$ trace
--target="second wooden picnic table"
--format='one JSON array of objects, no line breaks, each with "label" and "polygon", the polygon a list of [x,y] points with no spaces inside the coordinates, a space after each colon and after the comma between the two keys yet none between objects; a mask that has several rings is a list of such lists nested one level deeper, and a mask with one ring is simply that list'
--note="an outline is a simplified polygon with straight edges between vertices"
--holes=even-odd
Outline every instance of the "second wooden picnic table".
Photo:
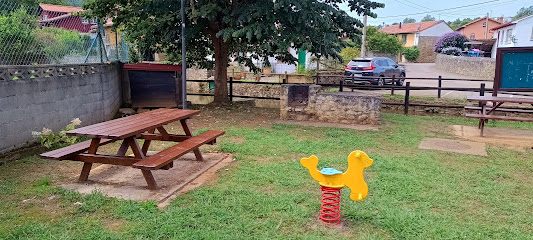
[{"label": "second wooden picnic table", "polygon": [[[214,144],[217,137],[223,135],[224,131],[209,130],[194,137],[187,121],[191,117],[200,112],[196,110],[162,109],[155,110],[84,127],[67,132],[68,136],[87,137],[92,139],[87,141],[49,152],[41,154],[41,158],[57,160],[71,160],[84,162],[79,180],[84,182],[88,179],[93,163],[99,163],[134,167],[140,169],[150,189],[156,189],[157,185],[151,171],[159,169],[169,169],[173,167],[173,161],[187,153],[193,151],[198,161],[204,161],[199,146],[206,144]],[[152,156],[147,157],[146,155],[152,141],[167,141],[179,143]],[[115,155],[101,154],[97,153],[99,147],[117,141],[123,141]],[[169,134],[163,126],[179,120],[185,135]],[[126,151],[131,148],[134,156],[125,156]],[[138,139],[144,139],[144,143],[140,146]]]}]

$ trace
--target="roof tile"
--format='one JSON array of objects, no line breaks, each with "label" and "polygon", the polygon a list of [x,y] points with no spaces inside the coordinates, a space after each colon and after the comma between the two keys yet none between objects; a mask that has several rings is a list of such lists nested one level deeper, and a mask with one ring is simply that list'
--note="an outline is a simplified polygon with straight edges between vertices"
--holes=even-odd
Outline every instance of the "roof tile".
[{"label": "roof tile", "polygon": [[387,33],[390,34],[413,33],[422,31],[430,28],[440,23],[445,22],[442,20],[438,21],[432,21],[416,23],[405,23],[407,24],[402,23],[400,29],[400,25],[394,25],[388,26],[379,30],[381,32]]}]

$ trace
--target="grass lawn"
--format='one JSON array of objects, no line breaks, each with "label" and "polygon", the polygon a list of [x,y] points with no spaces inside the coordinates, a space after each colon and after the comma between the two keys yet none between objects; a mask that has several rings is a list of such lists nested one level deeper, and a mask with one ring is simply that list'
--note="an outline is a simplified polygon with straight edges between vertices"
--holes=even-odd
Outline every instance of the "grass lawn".
[{"label": "grass lawn", "polygon": [[[520,151],[494,146],[488,146],[489,157],[473,156],[427,150],[419,150],[417,146],[424,137],[454,138],[448,130],[448,125],[457,124],[477,126],[475,121],[461,118],[429,117],[383,114],[384,124],[380,131],[360,131],[344,129],[303,127],[270,123],[279,116],[277,111],[238,106],[230,108],[201,108],[202,112],[191,124],[196,130],[215,129],[228,131],[214,149],[234,154],[236,161],[219,171],[217,179],[174,200],[166,210],[159,210],[153,202],[144,203],[107,198],[97,192],[85,196],[59,188],[58,184],[81,170],[81,163],[67,161],[61,162],[41,160],[34,156],[0,166],[0,239],[533,239],[533,158],[531,149]],[[345,171],[347,155],[354,150],[363,150],[374,160],[374,164],[366,169],[365,177],[369,186],[369,196],[362,202],[349,201],[349,189],[343,189],[342,212],[342,225],[337,227],[324,226],[318,219],[320,192],[318,185],[299,163],[300,158],[316,155],[319,159],[319,168],[331,166]],[[533,129],[533,124],[502,122],[492,123],[488,126]]]}]

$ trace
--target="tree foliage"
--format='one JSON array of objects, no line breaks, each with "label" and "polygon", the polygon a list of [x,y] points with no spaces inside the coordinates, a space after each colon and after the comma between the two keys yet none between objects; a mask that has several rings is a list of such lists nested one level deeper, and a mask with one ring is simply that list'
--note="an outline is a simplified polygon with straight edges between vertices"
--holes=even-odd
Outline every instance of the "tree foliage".
[{"label": "tree foliage", "polygon": [[[187,61],[201,67],[212,67],[214,58],[215,78],[215,102],[228,101],[227,86],[227,66],[230,53],[246,52],[236,59],[252,69],[256,68],[252,60],[272,56],[284,62],[294,63],[298,60],[288,53],[289,48],[301,49],[316,55],[340,59],[339,53],[345,46],[342,37],[352,37],[360,31],[356,27],[362,27],[361,21],[350,16],[340,8],[338,4],[346,4],[350,10],[360,15],[376,16],[371,10],[385,5],[368,0],[259,0],[255,1],[233,0],[186,0],[186,21]],[[172,0],[94,0],[83,7],[92,11],[95,16],[103,17],[113,15],[115,26],[123,27],[130,40],[136,42],[142,50],[146,48],[169,54],[170,60],[178,60],[178,54],[181,50],[180,27],[180,1]]]},{"label": "tree foliage", "polygon": [[356,47],[346,47],[341,51],[340,56],[341,56],[343,60],[343,64],[347,64],[353,59],[361,56],[361,52],[360,48]]},{"label": "tree foliage", "polygon": [[457,18],[456,20],[447,22],[450,27],[454,30],[456,30],[462,26],[471,22],[479,19],[479,17],[477,17],[473,19],[469,18],[465,18],[463,19]]},{"label": "tree foliage", "polygon": [[0,15],[0,63],[10,65],[24,65],[36,63],[58,63],[65,55],[73,53],[81,54],[86,48],[85,43],[90,40],[88,35],[81,35],[77,32],[59,28],[40,28],[38,22],[38,16],[32,15],[27,13],[26,9],[21,7],[20,9],[9,13]]},{"label": "tree foliage", "polygon": [[416,23],[416,20],[413,18],[406,17],[402,22],[405,23]]},{"label": "tree foliage", "polygon": [[436,19],[436,18],[428,14],[422,18],[421,21],[422,22],[435,21]]},{"label": "tree foliage", "polygon": [[528,7],[523,7],[519,9],[517,13],[512,19],[513,21],[516,20],[520,19],[527,16],[533,15],[533,5]]},{"label": "tree foliage", "polygon": [[461,34],[456,32],[452,32],[444,35],[437,40],[434,46],[434,51],[438,53],[441,53],[443,49],[451,47],[454,47],[460,49],[464,49],[465,47],[465,43],[469,41],[467,37]]},{"label": "tree foliage", "polygon": [[369,27],[367,30],[367,41],[366,45],[369,51],[395,54],[399,53],[402,48],[403,43],[395,36],[380,32],[379,33],[375,27]]}]

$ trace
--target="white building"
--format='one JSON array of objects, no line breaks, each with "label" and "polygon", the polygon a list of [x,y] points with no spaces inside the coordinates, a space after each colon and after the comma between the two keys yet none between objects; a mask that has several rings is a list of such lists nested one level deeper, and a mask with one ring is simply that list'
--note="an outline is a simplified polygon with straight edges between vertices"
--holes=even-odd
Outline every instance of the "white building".
[{"label": "white building", "polygon": [[497,40],[492,49],[491,57],[494,58],[496,57],[497,48],[508,47],[533,47],[533,15],[514,21],[510,22],[497,27],[490,30],[494,32],[494,36]]}]

